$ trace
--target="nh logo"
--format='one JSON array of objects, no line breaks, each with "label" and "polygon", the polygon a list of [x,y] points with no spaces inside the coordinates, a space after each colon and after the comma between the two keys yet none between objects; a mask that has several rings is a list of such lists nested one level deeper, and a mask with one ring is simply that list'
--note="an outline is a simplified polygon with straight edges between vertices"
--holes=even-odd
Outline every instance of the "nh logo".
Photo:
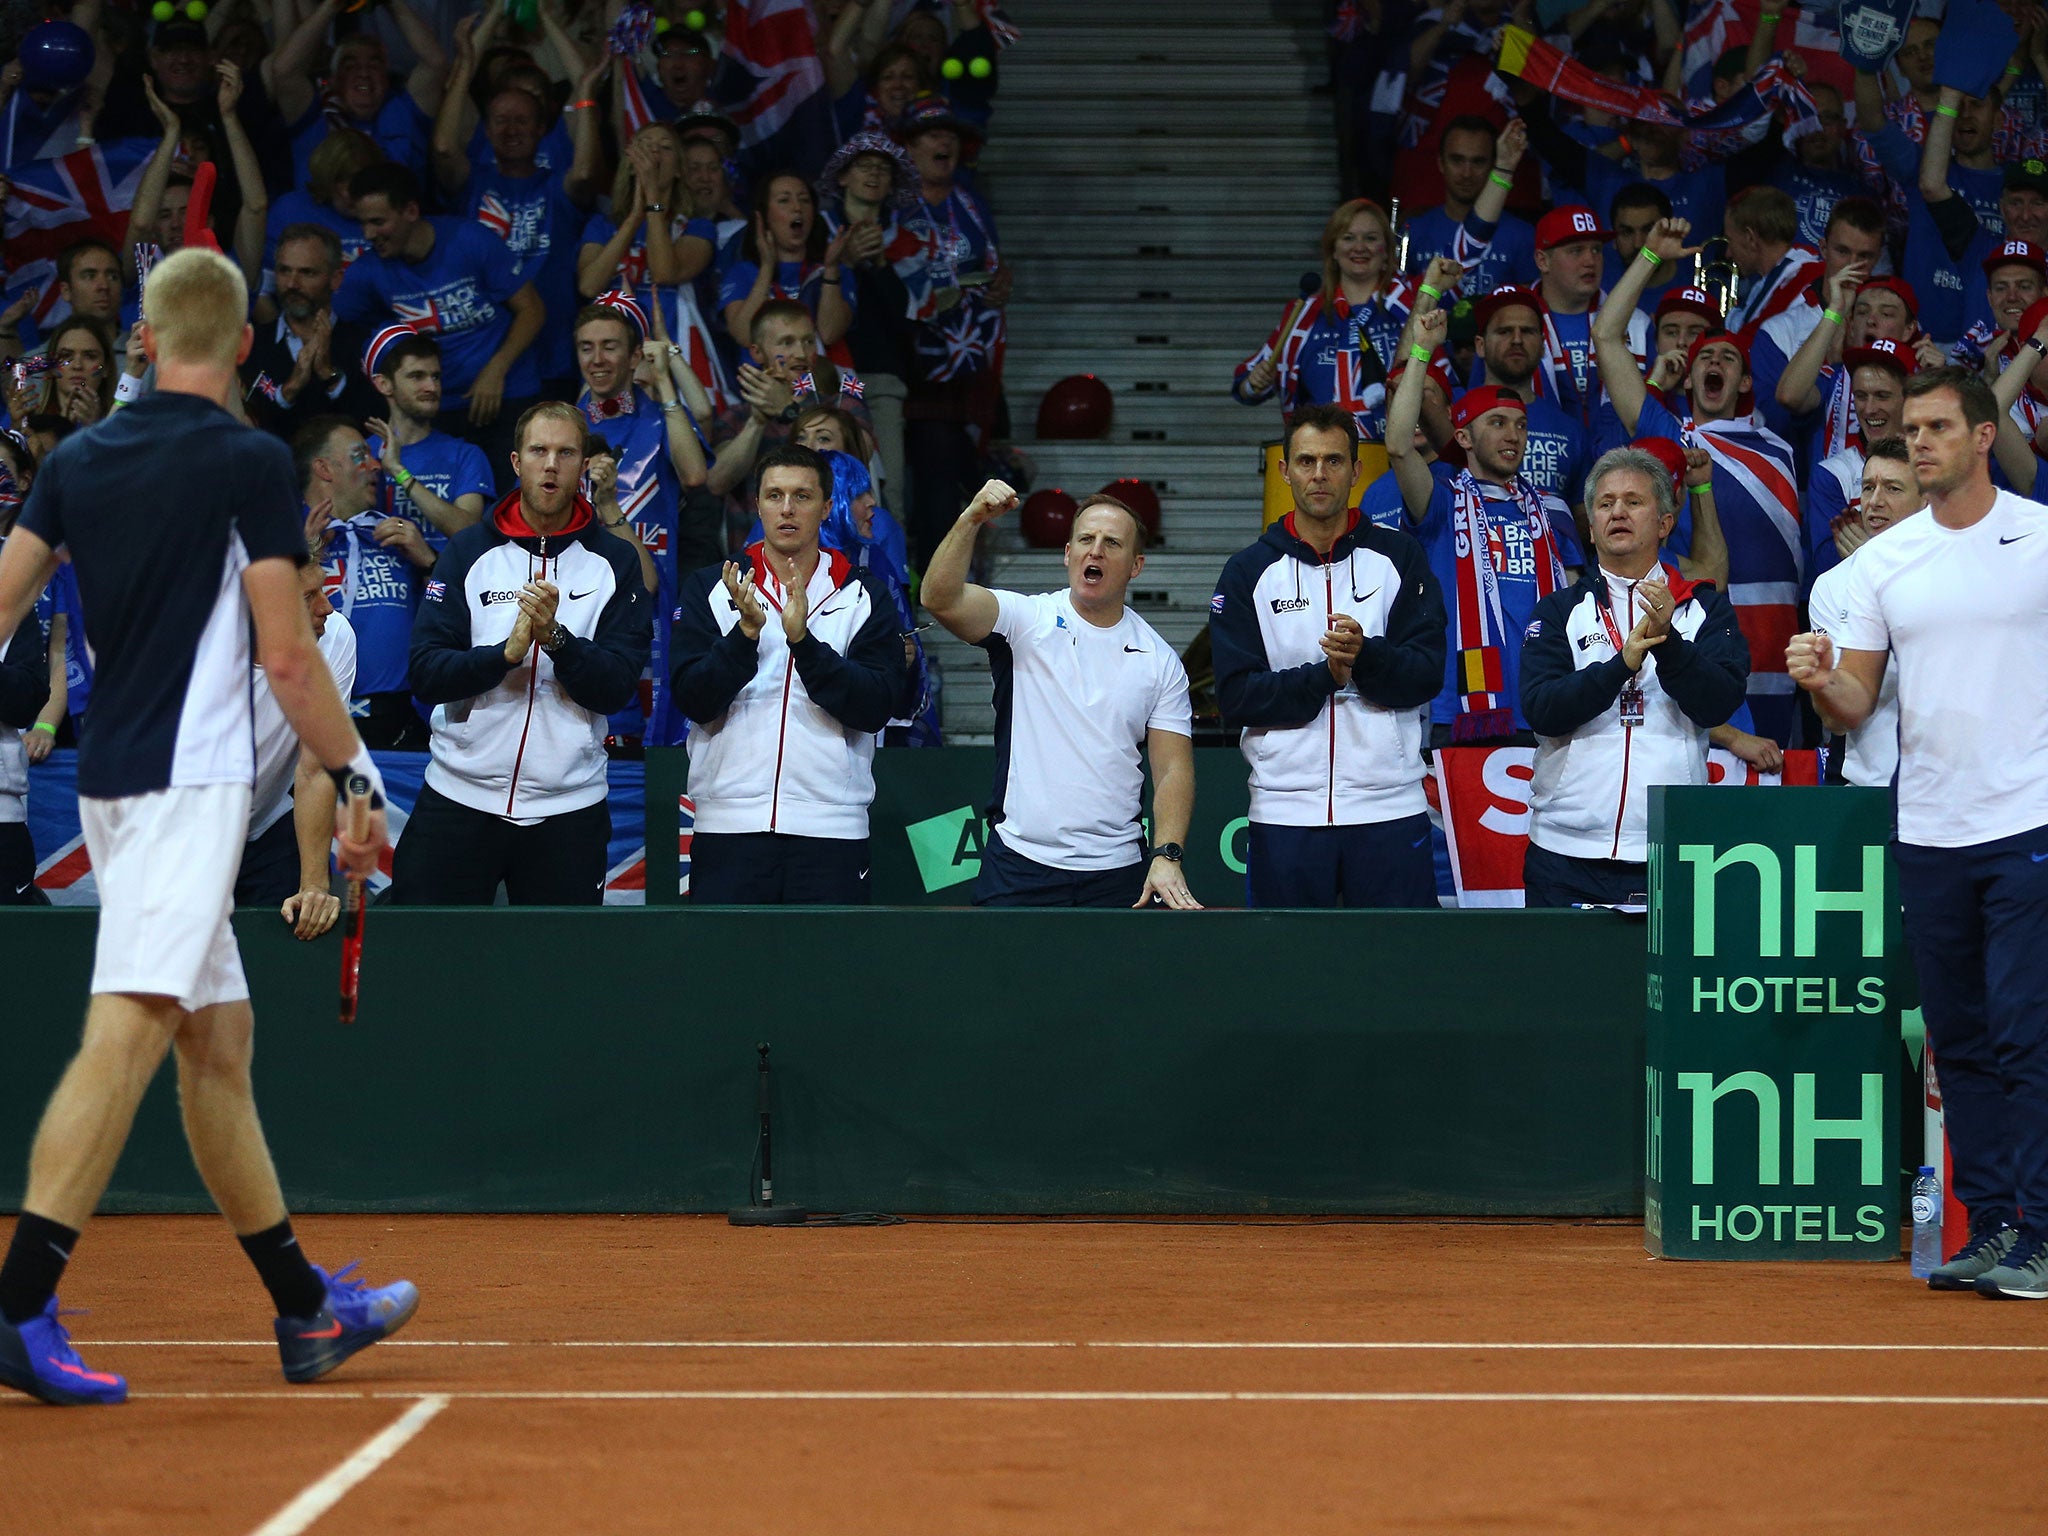
[{"label": "nh logo", "polygon": [[[1757,1184],[1765,1187],[1783,1184],[1781,1095],[1776,1080],[1760,1071],[1737,1072],[1718,1082],[1710,1072],[1680,1072],[1675,1075],[1678,1091],[1691,1094],[1692,1184],[1711,1187],[1716,1181],[1715,1109],[1720,1100],[1732,1094],[1747,1093],[1754,1098],[1758,1121]],[[1858,1143],[1861,1184],[1874,1187],[1884,1183],[1884,1075],[1877,1073],[1860,1074],[1860,1107],[1854,1119],[1822,1119],[1816,1112],[1816,1073],[1794,1073],[1792,1082],[1791,1181],[1794,1185],[1814,1185],[1817,1143],[1824,1140],[1844,1140]],[[1662,1099],[1653,1085],[1652,1111],[1657,1143],[1661,1143]],[[1661,1145],[1656,1145],[1653,1160],[1661,1173]]]},{"label": "nh logo", "polygon": [[[1758,883],[1758,957],[1773,958],[1784,956],[1784,873],[1778,853],[1760,842],[1739,844],[1717,854],[1712,844],[1680,844],[1676,857],[1693,868],[1693,955],[1699,959],[1716,956],[1717,894],[1722,874],[1740,867],[1753,872]],[[1861,953],[1868,959],[1884,953],[1885,905],[1885,851],[1873,843],[1862,848],[1862,888],[1830,891],[1818,886],[1817,849],[1813,844],[1793,847],[1792,895],[1793,956],[1807,958],[1815,957],[1817,918],[1822,911],[1860,915]]]}]

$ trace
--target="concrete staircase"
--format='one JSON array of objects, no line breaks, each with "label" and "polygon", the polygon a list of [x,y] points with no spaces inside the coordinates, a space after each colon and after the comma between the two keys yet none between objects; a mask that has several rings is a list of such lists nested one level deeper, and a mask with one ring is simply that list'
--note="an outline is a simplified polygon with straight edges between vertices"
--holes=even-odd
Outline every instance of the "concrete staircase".
[{"label": "concrete staircase", "polygon": [[[1162,534],[1132,590],[1133,605],[1179,649],[1200,634],[1221,565],[1259,532],[1259,444],[1279,435],[1276,409],[1240,407],[1227,393],[1234,366],[1265,337],[1316,261],[1315,243],[1338,190],[1329,96],[1310,93],[1325,76],[1320,0],[1173,0],[1135,6],[1104,0],[1034,0],[1016,11],[1026,36],[1004,56],[1002,86],[981,176],[997,217],[1002,255],[1017,271],[1005,376],[1016,439],[1037,466],[1037,487],[1060,486],[1079,497],[1125,475],[1149,481],[1162,499]],[[1040,397],[1056,378],[1088,371],[1105,380],[1116,398],[1110,437],[1087,443],[1032,440]],[[994,720],[985,653],[941,637],[947,739],[960,743],[989,741]],[[1026,548],[1012,518],[999,529],[991,581],[1019,591],[1065,586],[1059,553]],[[1133,15],[1157,16],[1154,26],[1130,26]]]}]

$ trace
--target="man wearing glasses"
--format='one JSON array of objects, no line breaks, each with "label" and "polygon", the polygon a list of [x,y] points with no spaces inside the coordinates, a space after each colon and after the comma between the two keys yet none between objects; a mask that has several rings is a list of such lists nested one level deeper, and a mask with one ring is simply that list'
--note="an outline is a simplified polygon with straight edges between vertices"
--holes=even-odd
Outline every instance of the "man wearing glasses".
[{"label": "man wearing glasses", "polygon": [[385,476],[360,431],[338,416],[323,416],[310,422],[293,438],[293,450],[305,504],[307,543],[326,573],[329,601],[356,636],[358,659],[351,713],[366,744],[375,749],[425,750],[429,740],[426,722],[414,706],[407,673],[413,623],[421,585],[436,560],[419,522],[393,514]]}]

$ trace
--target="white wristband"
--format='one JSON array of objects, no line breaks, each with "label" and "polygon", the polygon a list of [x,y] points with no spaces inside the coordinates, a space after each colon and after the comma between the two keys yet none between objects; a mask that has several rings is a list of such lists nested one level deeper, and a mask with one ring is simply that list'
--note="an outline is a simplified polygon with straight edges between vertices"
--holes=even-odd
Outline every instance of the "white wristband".
[{"label": "white wristband", "polygon": [[381,774],[368,749],[359,742],[357,751],[345,768],[329,771],[335,783],[339,797],[348,797],[350,781],[359,776],[368,782],[371,809],[383,808],[386,798]]},{"label": "white wristband", "polygon": [[145,392],[142,378],[124,372],[117,381],[115,396],[116,401],[123,404],[132,403],[142,398]]}]

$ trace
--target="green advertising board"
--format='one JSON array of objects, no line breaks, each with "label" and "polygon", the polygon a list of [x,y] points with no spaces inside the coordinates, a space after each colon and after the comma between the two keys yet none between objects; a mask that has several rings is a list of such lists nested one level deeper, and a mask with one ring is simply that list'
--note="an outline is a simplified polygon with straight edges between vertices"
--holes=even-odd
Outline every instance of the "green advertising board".
[{"label": "green advertising board", "polygon": [[1662,1257],[1713,1259],[1893,1259],[1899,1255],[1899,1193],[1894,1162],[1899,1133],[1898,907],[1887,845],[1891,818],[1888,794],[1866,789],[1659,787],[1651,789],[1645,1151],[1647,1247]]},{"label": "green advertising board", "polygon": [[[992,748],[956,747],[933,751],[900,749],[877,752],[874,762],[876,793],[870,816],[871,896],[876,905],[968,906],[986,832],[984,812],[993,788],[996,758]],[[1197,798],[1183,866],[1193,892],[1208,907],[1244,906],[1248,805],[1247,767],[1235,748],[1202,748],[1195,751]],[[652,749],[646,753],[647,899],[651,905],[679,903],[677,799],[687,791],[687,755],[683,749]]]}]

